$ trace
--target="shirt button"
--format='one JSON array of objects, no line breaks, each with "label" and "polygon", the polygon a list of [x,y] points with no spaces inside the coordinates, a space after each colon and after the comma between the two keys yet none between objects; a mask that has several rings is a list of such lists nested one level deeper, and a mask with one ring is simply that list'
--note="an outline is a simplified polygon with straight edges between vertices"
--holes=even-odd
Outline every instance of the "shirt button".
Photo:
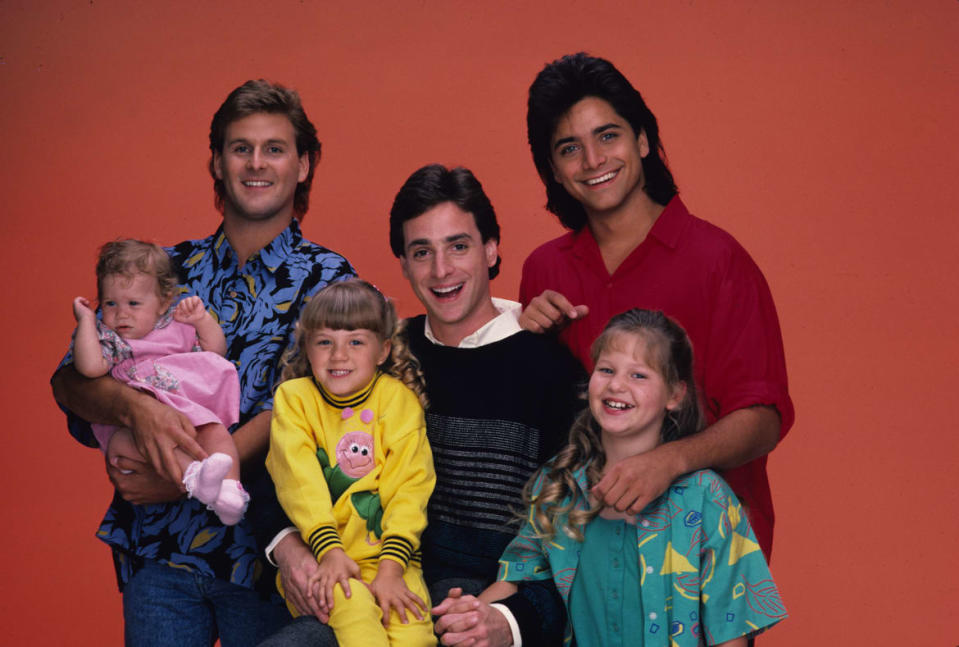
[{"label": "shirt button", "polygon": [[646,571],[647,574],[652,574],[654,570],[653,566],[647,566]]},{"label": "shirt button", "polygon": [[652,620],[656,620],[657,616],[658,615],[654,612],[651,612],[649,615],[649,619]]},{"label": "shirt button", "polygon": [[644,519],[643,519],[641,523],[641,524],[644,528],[649,527],[650,524],[648,520]]}]

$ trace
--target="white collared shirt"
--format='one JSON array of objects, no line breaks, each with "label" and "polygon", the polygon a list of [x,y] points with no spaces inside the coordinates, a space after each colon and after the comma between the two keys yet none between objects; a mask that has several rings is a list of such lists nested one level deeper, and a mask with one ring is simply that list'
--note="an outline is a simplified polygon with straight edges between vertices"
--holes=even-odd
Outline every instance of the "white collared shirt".
[{"label": "white collared shirt", "polygon": [[[492,297],[491,299],[494,307],[500,314],[460,341],[457,348],[478,348],[501,340],[511,336],[522,330],[518,320],[523,307],[520,303],[502,298]],[[445,345],[434,336],[431,329],[428,315],[427,315],[424,328],[425,337],[434,344],[441,346]]]}]

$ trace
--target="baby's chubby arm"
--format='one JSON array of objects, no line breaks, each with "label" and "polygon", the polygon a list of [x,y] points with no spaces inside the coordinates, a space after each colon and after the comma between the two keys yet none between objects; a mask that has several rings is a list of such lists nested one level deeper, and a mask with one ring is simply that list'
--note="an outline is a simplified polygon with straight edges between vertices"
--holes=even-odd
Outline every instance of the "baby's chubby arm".
[{"label": "baby's chubby arm", "polygon": [[103,356],[96,327],[96,316],[86,298],[78,296],[73,301],[73,311],[77,324],[76,332],[74,340],[74,364],[78,372],[85,377],[94,378],[106,375],[110,369],[110,365]]},{"label": "baby's chubby arm", "polygon": [[191,296],[182,300],[176,307],[173,314],[175,320],[192,326],[196,331],[200,346],[203,350],[213,352],[225,357],[227,346],[226,339],[221,328],[206,309],[202,299],[197,296]]}]

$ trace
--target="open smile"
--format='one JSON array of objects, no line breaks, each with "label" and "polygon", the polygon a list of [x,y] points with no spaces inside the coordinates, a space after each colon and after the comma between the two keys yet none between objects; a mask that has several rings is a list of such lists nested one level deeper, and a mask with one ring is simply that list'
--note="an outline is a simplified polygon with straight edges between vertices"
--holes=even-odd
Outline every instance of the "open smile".
[{"label": "open smile", "polygon": [[584,180],[584,182],[587,186],[596,187],[612,181],[618,174],[620,170],[610,171],[598,177]]},{"label": "open smile", "polygon": [[461,283],[451,286],[430,288],[431,293],[439,300],[451,300],[456,298],[456,297],[461,291],[465,283]]},{"label": "open smile", "polygon": [[272,186],[272,182],[267,181],[263,180],[246,180],[242,182],[243,186],[250,188],[264,188]]},{"label": "open smile", "polygon": [[629,404],[618,400],[604,399],[602,402],[605,407],[612,410],[617,411],[624,411],[635,408],[634,405]]}]

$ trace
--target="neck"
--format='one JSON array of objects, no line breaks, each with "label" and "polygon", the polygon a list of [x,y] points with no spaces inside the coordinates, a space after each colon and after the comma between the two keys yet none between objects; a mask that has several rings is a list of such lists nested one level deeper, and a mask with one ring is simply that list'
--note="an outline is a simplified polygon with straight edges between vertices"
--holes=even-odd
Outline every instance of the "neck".
[{"label": "neck", "polygon": [[609,212],[587,212],[587,223],[593,236],[597,243],[607,269],[611,275],[625,259],[646,237],[665,207],[655,202],[643,191],[638,191],[633,197],[617,209]]},{"label": "neck", "polygon": [[292,212],[286,217],[279,216],[260,221],[237,217],[225,212],[223,223],[223,231],[237,256],[238,263],[242,267],[247,261],[251,257],[271,242],[288,227],[292,219]]},{"label": "neck", "polygon": [[626,438],[609,435],[601,431],[601,440],[606,457],[604,472],[609,470],[612,466],[626,459],[653,450],[662,443],[658,430],[654,435],[647,435]]},{"label": "neck", "polygon": [[463,339],[477,331],[500,314],[489,298],[478,310],[465,320],[450,324],[435,321],[433,317],[427,314],[431,332],[443,345],[457,347]]}]

